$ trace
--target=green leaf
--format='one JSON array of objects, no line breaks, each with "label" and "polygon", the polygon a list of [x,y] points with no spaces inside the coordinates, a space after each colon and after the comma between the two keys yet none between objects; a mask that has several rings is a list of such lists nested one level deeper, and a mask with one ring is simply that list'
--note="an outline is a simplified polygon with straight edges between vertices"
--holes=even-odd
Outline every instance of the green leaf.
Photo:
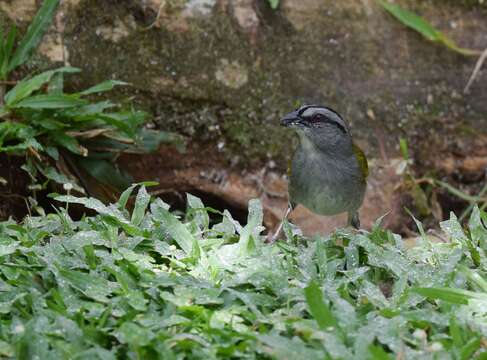
[{"label": "green leaf", "polygon": [[137,146],[139,148],[144,152],[153,152],[158,150],[161,144],[168,144],[175,145],[178,150],[182,152],[185,150],[185,144],[184,140],[180,135],[173,133],[165,131],[157,131],[143,128],[139,131],[138,135],[138,139]]},{"label": "green leaf", "polygon": [[112,90],[115,86],[128,85],[128,83],[121,81],[112,80],[108,80],[89,88],[85,90],[80,93],[82,95],[87,95],[97,93],[104,92]]},{"label": "green leaf", "polygon": [[50,81],[48,85],[48,93],[51,94],[63,94],[64,86],[64,73],[62,72],[56,72],[58,73],[54,74]]},{"label": "green leaf", "polygon": [[269,4],[272,9],[277,9],[279,5],[280,0],[268,0]]},{"label": "green leaf", "polygon": [[125,190],[123,192],[120,197],[118,202],[117,203],[119,208],[124,210],[130,197],[135,187],[140,186],[150,187],[151,186],[156,186],[160,184],[158,182],[150,181],[145,181],[147,182],[142,182],[134,184],[133,184]]},{"label": "green leaf", "polygon": [[81,292],[88,297],[101,302],[108,302],[108,296],[118,289],[118,284],[105,279],[95,273],[85,273],[78,271],[64,269],[60,269],[59,274],[70,283],[70,285]]},{"label": "green leaf", "polygon": [[144,123],[146,115],[144,112],[138,111],[129,112],[109,113],[98,114],[98,117],[106,123],[113,126],[132,138],[135,138],[137,128]]},{"label": "green leaf", "polygon": [[88,150],[79,144],[76,138],[70,136],[63,132],[59,131],[56,131],[52,133],[52,139],[58,144],[64,147],[70,151],[76,154],[83,156],[87,156],[88,154]]},{"label": "green leaf", "polygon": [[0,106],[0,119],[4,116],[8,114],[9,113],[8,110],[4,107],[6,106]]},{"label": "green leaf", "polygon": [[204,205],[202,201],[197,197],[193,195],[188,193],[187,196],[187,202],[189,207],[188,212],[192,217],[198,226],[202,229],[208,229],[210,220],[208,214]]},{"label": "green leaf", "polygon": [[75,181],[70,179],[65,175],[61,173],[58,172],[55,168],[48,166],[42,166],[38,165],[37,168],[46,178],[55,182],[62,185],[69,183],[73,185],[74,190],[75,190],[81,193],[84,193],[84,189],[77,185]]},{"label": "green leaf", "polygon": [[409,156],[408,143],[406,139],[404,138],[400,138],[399,141],[400,148],[402,155],[404,159],[405,160],[409,160]]},{"label": "green leaf", "polygon": [[464,342],[462,332],[454,316],[452,315],[449,322],[449,328],[450,336],[452,339],[453,343],[455,347],[460,348],[463,344]]},{"label": "green leaf", "polygon": [[11,106],[13,108],[20,108],[43,109],[58,109],[75,107],[85,105],[87,104],[87,101],[80,99],[76,98],[72,96],[60,94],[43,94],[29,97]]},{"label": "green leaf", "polygon": [[331,358],[326,356],[324,352],[309,347],[298,338],[300,337],[295,337],[291,339],[275,334],[267,334],[259,335],[258,339],[265,345],[263,351],[268,354],[265,358],[288,360],[292,359],[319,360],[330,360]]},{"label": "green leaf", "polygon": [[402,8],[396,4],[390,3],[384,0],[377,0],[381,6],[405,25],[413,29],[430,41],[437,42],[442,44],[450,49],[463,55],[476,56],[482,53],[478,51],[458,47],[453,40],[452,40],[432,26],[429,22],[414,13]]},{"label": "green leaf", "polygon": [[115,206],[106,206],[100,201],[94,198],[80,198],[70,195],[59,195],[55,194],[53,196],[55,200],[60,202],[80,204],[87,208],[95,211],[101,215],[103,215],[103,219],[113,225],[122,227],[124,231],[133,236],[139,236],[143,233],[141,230],[131,224]]},{"label": "green leaf", "polygon": [[246,256],[251,254],[257,246],[259,239],[259,235],[262,230],[263,212],[262,205],[259,199],[250,199],[248,207],[249,211],[247,223],[243,229],[240,235],[239,245],[241,254]]},{"label": "green leaf", "polygon": [[5,104],[9,107],[22,100],[30,95],[35,91],[39,90],[44,84],[48,83],[55,74],[61,72],[68,73],[72,73],[79,72],[79,69],[70,67],[65,67],[54,70],[47,71],[37,75],[29,79],[21,81],[5,95]]},{"label": "green leaf", "polygon": [[167,210],[163,208],[158,207],[153,215],[155,220],[160,221],[163,228],[176,242],[186,253],[188,255],[192,254],[193,244],[198,242],[189,231],[184,224],[183,224],[172,214]]},{"label": "green leaf", "polygon": [[323,301],[323,297],[321,289],[315,281],[311,281],[308,286],[304,290],[305,298],[309,309],[311,314],[318,324],[322,330],[326,330],[331,327],[336,329],[338,324],[330,309],[327,304]]},{"label": "green leaf", "polygon": [[50,24],[59,2],[59,0],[44,0],[40,8],[28,28],[27,32],[19,44],[8,66],[8,73],[28,60],[31,52],[36,48]]},{"label": "green leaf", "polygon": [[417,287],[410,290],[424,296],[430,299],[441,300],[452,303],[457,304],[468,304],[470,299],[479,299],[487,302],[487,294],[483,294],[472,292],[467,290],[452,288],[425,288]]},{"label": "green leaf", "polygon": [[479,273],[479,272],[473,270],[469,268],[464,265],[458,265],[458,270],[464,274],[467,278],[470,281],[474,284],[478,286],[481,290],[487,294],[487,280],[482,277]]},{"label": "green leaf", "polygon": [[90,121],[98,119],[98,115],[107,109],[115,107],[115,105],[109,101],[100,101],[102,102],[92,103],[76,108],[72,108],[61,111],[61,114],[63,117],[70,118],[77,121]]},{"label": "green leaf", "polygon": [[368,349],[370,355],[370,359],[375,360],[389,360],[393,358],[393,357],[384,350],[382,346],[371,344]]},{"label": "green leaf", "polygon": [[125,209],[128,201],[133,191],[138,185],[139,184],[131,184],[127,189],[123,191],[117,203],[120,210]]},{"label": "green leaf", "polygon": [[[15,40],[16,32],[16,28],[14,24],[10,30],[5,43],[0,45],[0,49],[1,53],[0,58],[0,79],[6,79],[8,72],[8,66]],[[3,35],[0,31],[0,39],[3,40]]]},{"label": "green leaf", "polygon": [[3,65],[4,63],[8,63],[8,58],[6,61],[5,51],[6,53],[6,48],[3,30],[3,29],[0,25],[0,80],[4,80],[6,76],[5,72],[2,72]]},{"label": "green leaf", "polygon": [[483,201],[483,197],[472,196],[465,193],[460,190],[457,189],[451,185],[445,182],[439,180],[435,180],[435,183],[446,189],[448,191],[453,195],[457,197],[466,201],[473,202],[479,202]]},{"label": "green leaf", "polygon": [[134,210],[132,214],[131,222],[135,225],[139,225],[142,221],[145,214],[145,212],[150,201],[150,196],[147,192],[145,187],[141,186],[137,195],[135,203]]},{"label": "green leaf", "polygon": [[467,360],[471,359],[473,354],[480,348],[481,344],[481,339],[478,337],[474,337],[470,339],[469,339],[465,345],[461,348],[460,353],[460,359],[463,360]]},{"label": "green leaf", "polygon": [[104,184],[111,185],[119,190],[126,189],[133,181],[131,176],[118,170],[112,162],[106,160],[89,157],[87,158],[82,158],[76,160],[79,165],[93,177],[98,181]]},{"label": "green leaf", "polygon": [[129,344],[135,347],[145,346],[150,343],[150,342],[154,336],[151,331],[140,326],[132,322],[124,322],[120,328],[116,331],[116,335],[120,342]]}]

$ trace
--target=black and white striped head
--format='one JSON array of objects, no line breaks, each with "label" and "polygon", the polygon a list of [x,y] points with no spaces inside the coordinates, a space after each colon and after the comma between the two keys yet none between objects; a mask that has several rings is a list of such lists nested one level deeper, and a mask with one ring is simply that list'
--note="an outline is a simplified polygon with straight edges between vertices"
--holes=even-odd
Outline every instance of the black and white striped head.
[{"label": "black and white striped head", "polygon": [[281,125],[296,129],[302,138],[304,136],[320,148],[327,149],[338,146],[342,144],[351,146],[351,137],[348,126],[342,117],[335,111],[329,107],[317,105],[304,105],[296,110],[284,116],[281,120]]}]

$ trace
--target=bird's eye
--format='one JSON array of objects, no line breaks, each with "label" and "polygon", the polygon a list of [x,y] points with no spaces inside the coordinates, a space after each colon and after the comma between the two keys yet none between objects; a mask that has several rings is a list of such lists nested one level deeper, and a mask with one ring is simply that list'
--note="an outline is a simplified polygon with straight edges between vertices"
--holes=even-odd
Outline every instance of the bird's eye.
[{"label": "bird's eye", "polygon": [[313,123],[317,123],[322,121],[323,117],[323,115],[318,113],[318,114],[313,115],[312,119],[311,117],[311,122]]}]

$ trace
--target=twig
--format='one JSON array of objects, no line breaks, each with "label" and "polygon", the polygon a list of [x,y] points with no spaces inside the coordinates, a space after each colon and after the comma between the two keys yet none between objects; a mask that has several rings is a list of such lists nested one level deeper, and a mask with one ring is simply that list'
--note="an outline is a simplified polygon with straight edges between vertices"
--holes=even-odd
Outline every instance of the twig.
[{"label": "twig", "polygon": [[468,94],[471,86],[477,77],[484,62],[487,58],[487,47],[482,53],[479,58],[471,75],[467,84],[464,89],[464,94]]},{"label": "twig", "polygon": [[162,9],[165,7],[166,3],[166,1],[165,0],[161,0],[156,17],[152,23],[148,26],[147,27],[142,29],[142,31],[146,31],[151,29],[156,25],[159,20],[162,13]]},{"label": "twig", "polygon": [[121,143],[126,144],[133,144],[136,142],[132,139],[119,137],[115,135],[113,135],[109,132],[105,132],[107,133],[103,133],[103,136],[110,139],[115,140]]},{"label": "twig", "polygon": [[15,85],[19,82],[15,81],[10,81],[4,80],[0,80],[0,85]]},{"label": "twig", "polygon": [[256,183],[258,188],[261,193],[263,193],[268,196],[274,198],[286,198],[287,194],[276,192],[274,192],[270,190],[268,190],[264,183],[265,178],[267,170],[267,167],[264,167],[259,173],[251,176],[250,178]]},{"label": "twig", "polygon": [[[463,212],[459,218],[460,223],[470,212],[471,212],[474,207],[476,203],[477,202],[471,202],[467,209]],[[487,191],[487,182],[478,194],[477,197],[483,197]],[[484,210],[487,206],[487,201],[483,201],[485,202],[481,205],[480,210]],[[486,172],[486,177],[487,175],[487,170]]]},{"label": "twig", "polygon": [[84,131],[70,131],[65,134],[69,134],[68,135],[73,137],[90,138],[96,137],[107,132],[111,131],[113,130],[104,128],[106,129],[101,128],[103,129],[95,129]]},{"label": "twig", "polygon": [[42,159],[39,153],[31,146],[28,147],[28,152],[32,154],[38,161],[42,161]]}]

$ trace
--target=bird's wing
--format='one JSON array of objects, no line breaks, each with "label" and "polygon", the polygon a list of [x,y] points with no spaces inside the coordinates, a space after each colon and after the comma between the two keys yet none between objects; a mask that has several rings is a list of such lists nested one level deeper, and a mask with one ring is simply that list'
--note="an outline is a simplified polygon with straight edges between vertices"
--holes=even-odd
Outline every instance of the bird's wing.
[{"label": "bird's wing", "polygon": [[369,173],[367,159],[363,151],[355,144],[353,144],[353,150],[356,156],[361,170],[364,177],[364,179],[366,179]]}]

